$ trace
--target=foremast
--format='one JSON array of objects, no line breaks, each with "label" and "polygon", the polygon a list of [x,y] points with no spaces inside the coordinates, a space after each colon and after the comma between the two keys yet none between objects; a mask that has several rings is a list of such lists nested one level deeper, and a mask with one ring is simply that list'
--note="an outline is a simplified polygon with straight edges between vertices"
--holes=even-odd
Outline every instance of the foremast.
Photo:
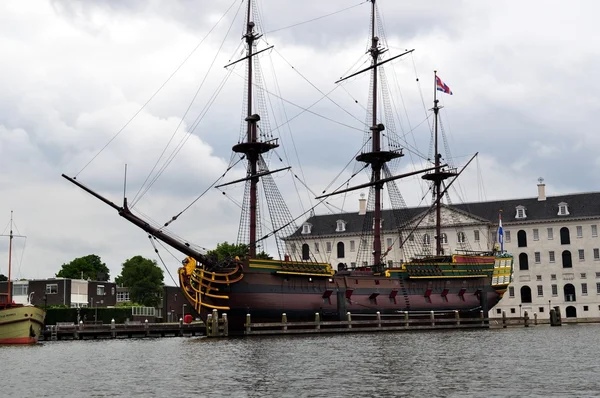
[{"label": "foremast", "polygon": [[422,178],[432,182],[432,199],[435,205],[435,228],[436,256],[443,255],[441,228],[441,216],[442,198],[445,191],[441,189],[443,181],[458,174],[455,169],[447,169],[442,166],[441,161],[442,156],[439,152],[438,143],[438,121],[440,106],[437,97],[437,71],[434,71],[434,105],[432,109],[434,113],[434,168],[433,172],[428,173],[422,176]]},{"label": "foremast", "polygon": [[232,150],[238,153],[242,153],[246,156],[247,162],[247,179],[249,183],[249,259],[256,258],[258,210],[258,187],[259,179],[257,166],[261,155],[279,146],[275,141],[266,142],[259,140],[257,132],[257,124],[260,119],[259,115],[253,113],[253,73],[254,51],[255,41],[262,36],[254,30],[255,24],[252,20],[252,0],[248,0],[247,11],[245,40],[247,44],[247,51],[246,55],[247,61],[247,115],[245,119],[247,123],[247,130],[246,141],[233,146]]},{"label": "foremast", "polygon": [[361,162],[368,163],[371,167],[371,182],[374,188],[373,241],[373,266],[382,266],[381,223],[382,192],[384,183],[381,177],[382,169],[385,164],[393,159],[403,156],[401,152],[389,151],[382,151],[381,144],[381,135],[385,128],[383,124],[377,122],[378,106],[378,71],[380,64],[380,56],[388,50],[380,46],[379,39],[376,34],[376,0],[371,0],[372,5],[371,10],[371,45],[369,52],[371,57],[372,81],[372,103],[371,114],[372,118],[370,127],[372,138],[371,152],[361,153],[356,159]]}]

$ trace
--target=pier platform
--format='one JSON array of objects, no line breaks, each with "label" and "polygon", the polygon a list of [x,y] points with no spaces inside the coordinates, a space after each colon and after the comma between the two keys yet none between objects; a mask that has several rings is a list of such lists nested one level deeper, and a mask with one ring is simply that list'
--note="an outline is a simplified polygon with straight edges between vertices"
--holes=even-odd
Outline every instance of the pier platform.
[{"label": "pier platform", "polygon": [[112,323],[108,324],[62,323],[46,326],[40,339],[42,341],[67,340],[102,339],[153,337],[169,337],[196,336],[205,335],[205,325],[201,322],[194,322],[187,324],[182,321],[171,323],[130,322],[125,324],[118,324]]}]

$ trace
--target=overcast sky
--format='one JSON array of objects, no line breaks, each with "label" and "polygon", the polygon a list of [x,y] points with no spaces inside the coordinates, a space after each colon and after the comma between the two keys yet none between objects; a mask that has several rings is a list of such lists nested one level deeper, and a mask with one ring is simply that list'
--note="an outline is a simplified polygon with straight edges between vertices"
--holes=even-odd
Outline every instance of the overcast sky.
[{"label": "overcast sky", "polygon": [[[61,172],[74,177],[118,203],[122,203],[124,164],[128,165],[127,197],[134,198],[172,136],[171,149],[183,139],[186,143],[155,185],[137,202],[135,209],[162,223],[185,208],[224,172],[239,134],[242,114],[243,67],[236,67],[217,98],[190,137],[184,140],[228,70],[222,67],[241,55],[242,11],[233,20],[240,1],[142,0],[46,1],[1,1],[0,6],[0,170],[0,225],[8,225],[11,209],[19,232],[28,238],[15,240],[13,276],[27,278],[53,277],[63,263],[87,254],[99,254],[111,271],[111,279],[118,275],[125,260],[138,254],[159,261],[145,234],[118,216],[115,211],[61,178]],[[433,69],[450,87],[455,95],[440,95],[444,131],[449,136],[453,163],[462,165],[478,150],[479,155],[460,183],[461,201],[492,200],[536,196],[537,178],[544,177],[548,195],[597,190],[600,140],[596,120],[599,108],[600,29],[597,22],[600,5],[592,1],[379,1],[391,55],[415,48],[415,52],[387,65],[393,106],[399,111],[395,129],[417,148],[402,159],[402,170],[413,170],[428,153],[429,137],[426,109],[431,107]],[[285,145],[277,152],[284,162],[273,161],[272,168],[290,165],[315,192],[321,192],[341,172],[337,187],[354,168],[343,169],[362,146],[369,77],[365,74],[336,89],[336,79],[364,65],[368,39],[369,3],[346,0],[260,0],[263,33],[275,49],[261,56],[267,88],[287,99],[282,105],[273,95],[271,128],[293,119],[275,133]],[[228,188],[225,195],[212,188],[173,225],[174,232],[206,248],[237,239],[239,190]],[[295,215],[310,206],[309,194],[295,191],[288,172],[276,178]],[[419,205],[423,191],[416,178],[399,184],[408,206]],[[102,149],[191,53],[190,58],[116,139]],[[183,255],[159,249],[173,277]],[[356,211],[359,191],[335,201],[345,211]],[[345,11],[312,22],[281,29],[350,7]],[[231,9],[206,40],[202,40],[231,5]],[[209,70],[208,76],[185,118],[188,106]],[[224,179],[228,182],[243,175],[243,170],[234,171]],[[4,239],[0,255],[7,259],[8,239]],[[0,261],[0,273],[7,273],[6,261]],[[329,99],[321,98],[333,89]]]}]

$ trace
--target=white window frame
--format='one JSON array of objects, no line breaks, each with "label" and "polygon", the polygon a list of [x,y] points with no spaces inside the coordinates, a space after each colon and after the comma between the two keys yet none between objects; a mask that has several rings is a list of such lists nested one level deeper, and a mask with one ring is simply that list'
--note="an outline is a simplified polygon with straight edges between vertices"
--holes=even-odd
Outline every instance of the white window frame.
[{"label": "white window frame", "polygon": [[46,284],[45,289],[45,294],[58,294],[58,284],[56,283],[49,283],[51,284]]},{"label": "white window frame", "polygon": [[568,215],[570,214],[568,209],[568,205],[566,202],[562,202],[558,204],[558,211],[557,215],[561,216]]},{"label": "white window frame", "polygon": [[425,246],[429,246],[431,242],[430,243],[430,238],[429,234],[424,234],[423,237],[423,243]]},{"label": "white window frame", "polygon": [[474,240],[475,242],[479,242],[480,240],[480,231],[478,230],[474,230]]},{"label": "white window frame", "polygon": [[597,225],[591,225],[591,236],[593,237],[597,237],[598,235]]},{"label": "white window frame", "polygon": [[302,234],[311,234],[312,224],[308,223],[304,223],[302,227]]},{"label": "white window frame", "polygon": [[526,212],[526,208],[524,206],[520,205],[516,207],[516,213],[515,218],[518,219],[523,219],[527,218]]},{"label": "white window frame", "polygon": [[550,263],[554,263],[555,261],[555,252],[553,251],[549,251],[549,261]]},{"label": "white window frame", "polygon": [[549,240],[553,240],[553,229],[554,228],[550,227],[548,228],[547,229],[547,234],[548,238],[547,239]]},{"label": "white window frame", "polygon": [[537,229],[533,229],[533,239],[534,241],[538,241],[539,239],[539,229],[535,228]]},{"label": "white window frame", "polygon": [[541,263],[541,253],[539,252],[534,252],[534,257],[536,265],[537,264]]},{"label": "white window frame", "polygon": [[578,249],[578,255],[579,261],[583,261],[585,260],[585,256],[584,249]]},{"label": "white window frame", "polygon": [[442,233],[441,236],[441,243],[445,245],[448,244],[447,234],[446,233]]},{"label": "white window frame", "polygon": [[346,228],[346,222],[343,220],[337,220],[336,225],[336,232],[345,232]]},{"label": "white window frame", "polygon": [[105,287],[104,285],[97,285],[96,288],[96,295],[99,296],[104,296],[106,294]]},{"label": "white window frame", "polygon": [[459,231],[457,234],[457,242],[460,243],[466,243],[466,236],[464,232],[463,231]]},{"label": "white window frame", "polygon": [[354,240],[350,240],[350,252],[355,252],[355,242]]},{"label": "white window frame", "polygon": [[582,238],[583,236],[583,227],[581,226],[576,226],[576,237],[578,238]]}]

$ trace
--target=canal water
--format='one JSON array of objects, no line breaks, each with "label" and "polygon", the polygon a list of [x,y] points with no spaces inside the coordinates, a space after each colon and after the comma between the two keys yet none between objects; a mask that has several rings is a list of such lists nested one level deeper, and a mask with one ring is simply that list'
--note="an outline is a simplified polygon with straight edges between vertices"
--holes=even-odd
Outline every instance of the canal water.
[{"label": "canal water", "polygon": [[217,340],[202,338],[171,338],[49,342],[29,347],[0,346],[0,361],[3,370],[0,391],[2,397],[394,397],[504,397],[508,396],[561,397],[600,397],[600,324],[553,327],[544,326],[507,329],[326,335],[314,336],[287,336]]}]

